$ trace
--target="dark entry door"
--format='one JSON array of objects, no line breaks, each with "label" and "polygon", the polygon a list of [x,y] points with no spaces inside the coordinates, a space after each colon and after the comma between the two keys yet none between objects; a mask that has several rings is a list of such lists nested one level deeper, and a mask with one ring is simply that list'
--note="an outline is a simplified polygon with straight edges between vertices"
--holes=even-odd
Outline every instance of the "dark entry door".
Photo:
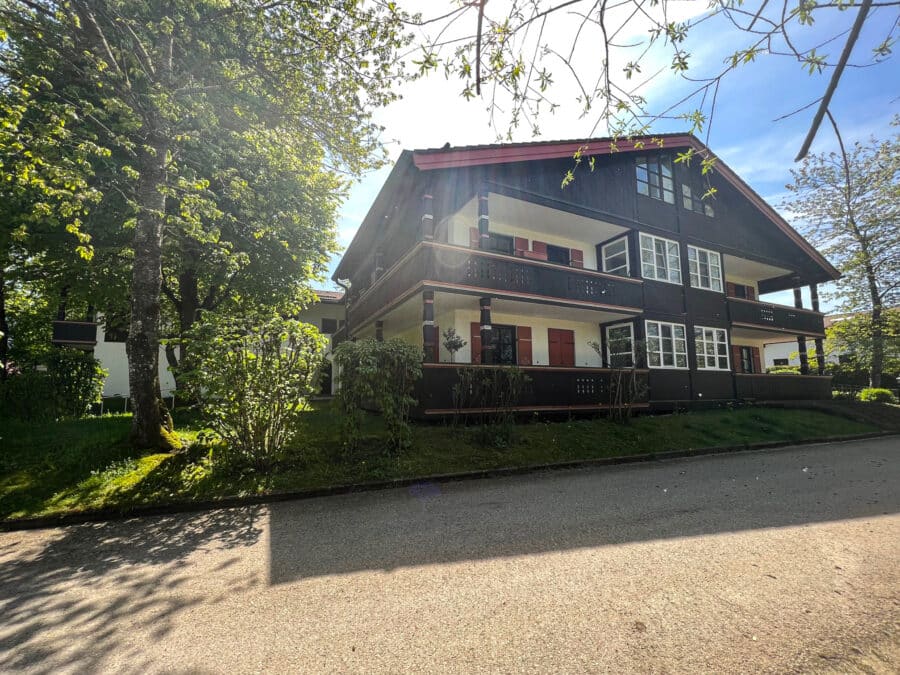
[{"label": "dark entry door", "polygon": [[495,348],[494,353],[496,363],[504,365],[516,365],[517,361],[516,354],[516,331],[515,326],[499,325],[492,325],[492,336]]}]

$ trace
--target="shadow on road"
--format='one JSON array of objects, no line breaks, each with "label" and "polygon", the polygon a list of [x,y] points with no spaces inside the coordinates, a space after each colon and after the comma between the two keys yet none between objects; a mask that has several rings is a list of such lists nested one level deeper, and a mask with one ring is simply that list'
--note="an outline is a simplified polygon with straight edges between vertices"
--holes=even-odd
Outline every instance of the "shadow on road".
[{"label": "shadow on road", "polygon": [[270,518],[270,582],[276,584],[316,576],[545,552],[668,538],[683,537],[900,513],[900,479],[897,438],[851,445],[818,446],[771,453],[755,453],[593,470],[564,471],[489,481],[416,485],[407,489],[272,505]]},{"label": "shadow on road", "polygon": [[[260,507],[132,521],[81,525],[60,530],[59,536],[35,548],[28,539],[35,534],[23,532],[5,535],[0,550],[0,672],[27,670],[42,673],[57,672],[60,668],[76,672],[94,672],[114,654],[126,672],[147,672],[140,649],[128,654],[123,648],[122,624],[151,621],[153,639],[164,640],[176,615],[190,606],[217,600],[208,593],[179,588],[193,571],[187,558],[201,549],[241,549],[257,543],[262,531],[258,523]],[[62,585],[78,584],[82,593],[58,593]],[[235,586],[217,589],[223,593],[240,590]],[[63,630],[62,636],[47,637],[53,630]],[[94,592],[102,585],[104,594]]]}]

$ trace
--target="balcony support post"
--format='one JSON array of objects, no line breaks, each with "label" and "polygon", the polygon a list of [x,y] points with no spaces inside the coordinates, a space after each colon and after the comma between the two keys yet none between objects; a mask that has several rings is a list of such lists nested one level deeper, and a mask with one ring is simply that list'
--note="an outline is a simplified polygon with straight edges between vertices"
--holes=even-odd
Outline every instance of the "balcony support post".
[{"label": "balcony support post", "polygon": [[486,189],[481,189],[478,194],[478,217],[479,247],[483,250],[488,249],[489,231],[489,226],[488,193]]},{"label": "balcony support post", "polygon": [[[815,338],[815,346],[817,366],[817,372],[820,376],[825,374],[825,359],[823,339],[821,338]],[[817,288],[817,284],[810,284],[809,287],[811,299],[812,309],[817,312],[820,312],[820,306]]]},{"label": "balcony support post", "polygon": [[423,241],[433,241],[434,237],[433,195],[426,193],[422,197],[422,208],[421,231],[421,236]]},{"label": "balcony support post", "polygon": [[384,272],[384,255],[382,249],[376,249],[374,256],[374,278],[376,280],[382,276]]},{"label": "balcony support post", "polygon": [[[800,366],[800,373],[803,375],[809,375],[809,367],[807,351],[807,337],[804,335],[798,335],[797,338]],[[801,288],[797,287],[793,289],[795,307],[799,309],[803,308]]]},{"label": "balcony support post", "polygon": [[383,330],[383,326],[384,322],[380,320],[375,322],[375,337],[376,341],[380,342],[384,342]]},{"label": "balcony support post", "polygon": [[424,362],[429,363],[437,362],[437,349],[438,343],[437,336],[437,332],[434,320],[434,291],[423,291],[423,318],[422,322],[424,357]]},{"label": "balcony support post", "polygon": [[481,363],[487,365],[494,364],[494,347],[492,339],[491,297],[483,297],[479,299],[480,309],[480,324],[481,346]]}]

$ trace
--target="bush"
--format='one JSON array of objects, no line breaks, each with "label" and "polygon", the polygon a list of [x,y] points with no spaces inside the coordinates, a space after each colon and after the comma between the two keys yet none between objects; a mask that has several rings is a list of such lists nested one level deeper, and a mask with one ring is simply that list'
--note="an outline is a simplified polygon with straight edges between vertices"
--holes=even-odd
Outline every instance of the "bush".
[{"label": "bush", "polygon": [[409,410],[417,401],[412,395],[415,383],[422,375],[423,350],[397,338],[384,341],[368,339],[341,343],[334,351],[334,361],[338,368],[339,386],[335,401],[342,414],[344,445],[354,449],[359,442],[364,407],[370,404],[381,412],[385,420],[391,445],[398,450],[408,444],[411,438],[411,430],[409,424]]},{"label": "bush", "polygon": [[31,370],[26,370],[9,375],[6,380],[0,381],[0,411],[3,416],[29,421],[54,420],[57,414],[54,395],[50,378],[48,373]]},{"label": "bush", "polygon": [[890,390],[881,388],[866,388],[861,391],[859,395],[859,400],[863,402],[896,403],[897,403],[897,398]]},{"label": "bush", "polygon": [[62,417],[84,417],[90,410],[91,405],[101,401],[103,384],[108,372],[101,367],[100,363],[91,353],[71,348],[59,348],[52,351],[50,355],[47,369],[55,399],[57,414]]},{"label": "bush", "polygon": [[45,371],[9,369],[6,380],[0,382],[0,401],[4,415],[30,421],[47,420],[63,417],[82,417],[88,414],[92,405],[101,401],[103,383],[107,374],[90,352],[70,348],[56,348],[50,353],[47,367]]},{"label": "bush", "polygon": [[800,374],[800,366],[771,366],[766,368],[766,373],[773,374]]},{"label": "bush", "polygon": [[464,410],[470,408],[479,409],[478,419],[482,427],[479,440],[485,444],[502,447],[511,443],[514,426],[515,409],[531,380],[524,371],[516,367],[479,368],[475,367],[466,367],[458,369],[458,383],[453,386],[453,399],[458,415]]},{"label": "bush", "polygon": [[299,416],[306,407],[308,397],[315,393],[327,341],[313,325],[274,316],[261,319],[216,317],[208,314],[187,339],[192,353],[192,369],[184,374],[185,382],[198,401],[203,419],[224,443],[222,454],[226,461],[246,462],[261,470],[269,470],[276,458],[297,432]]}]

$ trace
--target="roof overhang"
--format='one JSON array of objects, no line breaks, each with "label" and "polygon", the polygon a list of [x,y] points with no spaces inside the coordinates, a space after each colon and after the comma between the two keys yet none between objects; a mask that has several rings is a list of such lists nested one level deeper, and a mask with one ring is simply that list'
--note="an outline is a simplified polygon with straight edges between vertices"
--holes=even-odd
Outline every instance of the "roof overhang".
[{"label": "roof overhang", "polygon": [[[413,163],[420,171],[573,157],[579,152],[585,157],[622,152],[643,152],[671,148],[689,148],[714,156],[710,149],[692,134],[664,134],[628,139],[591,139],[555,142],[545,142],[424,150],[413,150]],[[715,170],[755,206],[793,242],[797,245],[819,265],[830,279],[837,279],[842,275],[773,208],[732,170],[720,160],[715,163]]]}]

